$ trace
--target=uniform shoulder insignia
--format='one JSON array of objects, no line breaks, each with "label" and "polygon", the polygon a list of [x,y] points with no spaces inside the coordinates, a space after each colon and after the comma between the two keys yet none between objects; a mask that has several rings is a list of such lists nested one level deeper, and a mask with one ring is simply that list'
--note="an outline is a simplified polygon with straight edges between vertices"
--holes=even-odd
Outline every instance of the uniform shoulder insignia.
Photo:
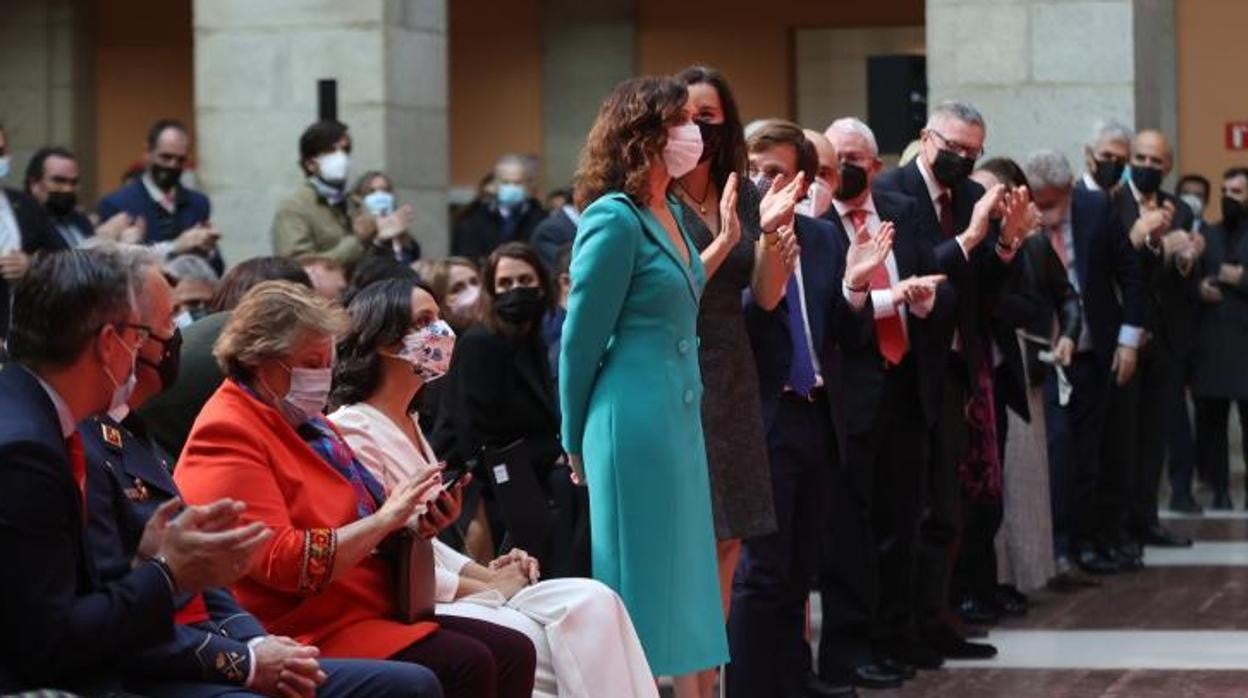
[{"label": "uniform shoulder insignia", "polygon": [[106,424],[101,424],[102,432],[102,436],[106,444],[118,449],[123,448],[123,443],[121,431],[112,425]]}]

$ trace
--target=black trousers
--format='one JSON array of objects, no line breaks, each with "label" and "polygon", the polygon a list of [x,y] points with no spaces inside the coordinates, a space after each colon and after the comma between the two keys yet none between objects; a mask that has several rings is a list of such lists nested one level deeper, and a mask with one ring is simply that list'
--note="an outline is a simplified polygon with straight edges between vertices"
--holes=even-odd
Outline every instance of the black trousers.
[{"label": "black trousers", "polygon": [[[1228,425],[1230,406],[1232,401],[1228,398],[1206,397],[1197,397],[1196,402],[1196,423],[1199,458],[1201,472],[1205,473],[1215,492],[1229,492],[1229,458]],[[1248,436],[1248,400],[1235,400],[1242,432]]]},{"label": "black trousers", "polygon": [[969,435],[965,414],[965,405],[969,392],[968,371],[961,357],[952,356],[945,375],[939,418],[930,435],[932,443],[923,484],[924,512],[920,522],[920,535],[917,566],[916,610],[918,629],[946,623],[951,577],[960,545],[964,517],[962,489],[957,469],[969,446]]},{"label": "black trousers", "polygon": [[[811,402],[792,396],[782,398],[773,425],[767,435],[777,530],[771,534],[745,539],[733,584],[728,629],[731,662],[727,669],[726,685],[729,696],[748,698],[755,696],[805,697],[805,679],[811,668],[810,648],[805,640],[806,607],[820,552],[821,515],[831,506],[845,512],[844,497],[829,499],[829,487],[844,487],[828,402],[822,396]],[[829,621],[825,609],[824,628]]]},{"label": "black trousers", "polygon": [[868,517],[873,541],[867,552],[874,552],[878,583],[878,602],[872,632],[874,649],[885,654],[917,641],[915,611],[918,533],[923,501],[924,466],[928,450],[927,430],[920,403],[915,398],[919,391],[917,370],[912,356],[908,356],[903,362],[886,372],[879,410],[873,427],[862,433],[848,435],[846,441],[846,463],[854,497]]},{"label": "black trousers", "polygon": [[1076,355],[1066,372],[1073,389],[1070,401],[1066,406],[1059,405],[1056,371],[1048,371],[1045,388],[1045,410],[1050,477],[1051,507],[1055,555],[1060,558],[1069,556],[1078,545],[1091,542],[1096,530],[1096,494],[1100,471],[1103,432],[1105,428],[1107,396],[1111,379],[1110,374],[1091,352],[1084,352]]},{"label": "black trousers", "polygon": [[1180,373],[1177,387],[1169,397],[1166,409],[1166,430],[1167,468],[1172,492],[1190,492],[1194,475],[1198,466],[1199,458],[1193,423],[1193,415],[1189,407],[1188,386],[1192,368],[1192,359],[1189,355],[1177,368]]}]

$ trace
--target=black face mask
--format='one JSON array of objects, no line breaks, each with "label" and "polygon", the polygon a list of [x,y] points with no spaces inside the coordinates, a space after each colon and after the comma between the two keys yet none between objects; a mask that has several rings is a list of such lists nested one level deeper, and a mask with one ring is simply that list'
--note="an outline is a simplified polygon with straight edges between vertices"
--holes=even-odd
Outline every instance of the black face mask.
[{"label": "black face mask", "polygon": [[952,188],[968,178],[973,171],[975,162],[973,158],[961,156],[949,150],[940,149],[932,165],[932,174],[941,185],[948,188]]},{"label": "black face mask", "polygon": [[156,164],[151,164],[150,171],[153,180],[157,187],[163,191],[167,191],[171,189],[179,183],[183,170],[179,168],[168,167]]},{"label": "black face mask", "polygon": [[1141,193],[1145,195],[1151,195],[1157,192],[1161,185],[1163,177],[1162,171],[1158,168],[1147,166],[1135,166],[1133,165],[1131,169],[1131,179],[1136,189]]},{"label": "black face mask", "polygon": [[182,343],[182,337],[180,329],[175,328],[173,335],[169,339],[151,338],[162,344],[163,352],[159,363],[153,362],[141,356],[138,357],[137,362],[148,366],[157,372],[160,378],[162,392],[170,389],[176,382],[179,374],[180,362],[180,350]]},{"label": "black face mask", "polygon": [[539,288],[533,287],[519,287],[511,290],[497,296],[495,300],[495,311],[502,320],[516,324],[520,324],[539,321],[544,315],[547,309],[545,300]]},{"label": "black face mask", "polygon": [[1126,167],[1125,162],[1114,160],[1100,160],[1094,159],[1095,169],[1092,173],[1093,179],[1100,188],[1104,190],[1109,190],[1116,186],[1121,180]]},{"label": "black face mask", "polygon": [[724,139],[725,129],[725,124],[716,124],[700,121],[695,121],[700,133],[703,144],[703,150],[698,162],[704,162],[716,156],[722,148]]},{"label": "black face mask", "polygon": [[55,217],[63,217],[75,210],[77,202],[77,197],[74,191],[49,192],[45,206],[50,213]]},{"label": "black face mask", "polygon": [[835,198],[842,201],[847,201],[855,199],[867,188],[867,173],[864,168],[850,163],[841,163],[839,172],[840,182],[835,193]]},{"label": "black face mask", "polygon": [[1228,232],[1232,230],[1237,229],[1244,220],[1246,208],[1245,204],[1237,199],[1227,196],[1223,196],[1221,200],[1221,208],[1223,219],[1223,228]]}]

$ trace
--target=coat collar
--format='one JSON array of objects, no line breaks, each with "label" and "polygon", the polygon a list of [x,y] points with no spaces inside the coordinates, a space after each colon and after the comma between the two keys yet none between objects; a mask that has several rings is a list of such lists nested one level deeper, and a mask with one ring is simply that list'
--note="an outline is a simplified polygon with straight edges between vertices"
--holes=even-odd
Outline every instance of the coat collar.
[{"label": "coat collar", "polygon": [[642,225],[643,232],[649,235],[678,268],[686,280],[690,299],[697,307],[701,293],[701,284],[696,272],[702,269],[696,245],[684,227],[682,207],[671,196],[667,196],[668,207],[685,242],[689,255],[688,264],[673,244],[666,230],[658,220],[648,209],[638,206],[628,195],[621,192],[609,196],[624,203],[635,212]]}]

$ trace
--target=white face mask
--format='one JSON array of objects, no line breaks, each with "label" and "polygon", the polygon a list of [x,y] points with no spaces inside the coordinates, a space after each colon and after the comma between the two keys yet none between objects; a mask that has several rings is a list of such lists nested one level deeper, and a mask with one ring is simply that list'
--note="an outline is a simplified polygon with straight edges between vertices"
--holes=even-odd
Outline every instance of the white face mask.
[{"label": "white face mask", "polygon": [[306,368],[298,367],[292,368],[283,363],[281,365],[290,372],[290,387],[281,402],[287,409],[282,411],[289,411],[289,417],[301,424],[323,413],[327,405],[332,383],[332,367],[320,368]]},{"label": "white face mask", "polygon": [[796,205],[795,211],[799,214],[814,218],[822,216],[832,204],[833,192],[824,182],[821,178],[815,178],[808,188],[806,197]]},{"label": "white face mask", "polygon": [[456,339],[454,331],[445,321],[439,320],[421,329],[411,331],[404,337],[402,350],[394,357],[407,361],[426,384],[445,375],[448,371]]},{"label": "white face mask", "polygon": [[11,156],[0,157],[0,180],[5,178],[10,174],[11,160]]},{"label": "white face mask", "polygon": [[456,296],[449,301],[448,305],[450,309],[456,312],[462,312],[474,306],[477,302],[480,296],[480,287],[474,285],[467,287]]},{"label": "white face mask", "polygon": [[663,160],[670,176],[674,178],[680,178],[692,171],[698,164],[703,148],[700,131],[696,124],[689,122],[668,128],[667,141],[663,151]]},{"label": "white face mask", "polygon": [[130,369],[127,378],[123,381],[117,380],[108,367],[104,365],[105,373],[113,384],[114,388],[107,412],[111,414],[115,413],[126,407],[137,383],[136,365],[137,357],[137,349],[131,350],[119,336],[118,339],[126,349],[131,356]]},{"label": "white face mask", "polygon": [[328,183],[345,183],[348,176],[349,164],[349,157],[344,150],[334,150],[336,151],[319,156],[316,160],[318,167],[318,177]]}]

